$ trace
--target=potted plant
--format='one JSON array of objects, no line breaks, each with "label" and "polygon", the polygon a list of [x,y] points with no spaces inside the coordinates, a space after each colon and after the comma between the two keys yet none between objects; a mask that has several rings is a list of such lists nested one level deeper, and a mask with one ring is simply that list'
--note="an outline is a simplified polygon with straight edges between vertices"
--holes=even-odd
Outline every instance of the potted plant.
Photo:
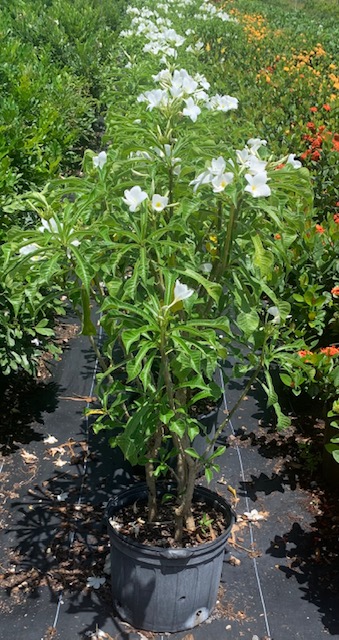
[{"label": "potted plant", "polygon": [[[25,195],[26,206],[37,214],[38,225],[25,233],[15,228],[3,249],[9,278],[14,271],[37,288],[55,283],[82,318],[82,333],[88,335],[102,365],[97,384],[100,407],[89,411],[97,416],[93,430],[108,429],[110,446],[119,447],[130,464],[144,466],[146,485],[122,493],[110,507],[113,597],[116,608],[131,624],[156,631],[173,631],[192,627],[207,618],[214,605],[221,572],[224,544],[235,516],[223,498],[196,485],[196,479],[202,470],[208,483],[218,471],[217,459],[226,449],[215,444],[228,421],[259,375],[282,428],[289,420],[282,414],[270,375],[270,366],[280,352],[289,309],[270,285],[275,264],[268,248],[277,224],[283,225],[289,217],[310,215],[312,203],[309,175],[292,156],[278,159],[271,157],[263,139],[251,138],[241,150],[233,150],[218,132],[226,112],[237,108],[235,97],[206,94],[209,84],[202,74],[190,75],[186,70],[167,67],[155,77],[156,89],[142,92],[124,116],[108,115],[108,136],[114,135],[114,143],[98,154],[85,152],[82,177],[67,177],[47,184],[42,192]],[[238,402],[208,439],[203,454],[194,448],[195,439],[201,432],[199,413],[191,408],[205,400],[210,404],[221,395],[214,374],[228,356],[233,359],[232,376],[247,378]],[[100,351],[96,344],[93,310],[104,331],[105,341]],[[158,525],[164,511],[166,522],[159,545]],[[120,517],[121,510],[127,510],[127,521]],[[148,522],[157,524],[144,534]],[[296,347],[288,342],[287,351]]]}]

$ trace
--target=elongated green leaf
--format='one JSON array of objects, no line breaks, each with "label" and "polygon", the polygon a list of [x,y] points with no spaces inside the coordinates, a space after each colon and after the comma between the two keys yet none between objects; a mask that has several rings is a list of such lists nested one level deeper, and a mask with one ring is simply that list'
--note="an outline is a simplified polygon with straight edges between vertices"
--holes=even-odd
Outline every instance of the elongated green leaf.
[{"label": "elongated green leaf", "polygon": [[127,329],[123,331],[121,336],[126,352],[129,353],[131,345],[138,340],[139,340],[141,335],[146,333],[149,329],[149,325],[144,325],[140,327],[133,329]]},{"label": "elongated green leaf", "polygon": [[252,241],[254,245],[255,249],[254,260],[254,264],[259,268],[261,276],[270,279],[271,277],[273,266],[273,255],[269,251],[264,249],[262,242],[259,235],[254,235],[256,236],[252,236]]},{"label": "elongated green leaf", "polygon": [[83,314],[82,317],[82,328],[81,333],[88,336],[97,334],[96,328],[91,319],[91,315],[90,300],[88,292],[84,286],[81,291],[82,307]]},{"label": "elongated green leaf", "polygon": [[205,277],[189,268],[188,268],[183,271],[179,271],[180,274],[194,280],[198,283],[203,286],[206,291],[215,302],[218,302],[222,291],[222,287],[218,283],[212,282],[205,278]]},{"label": "elongated green leaf", "polygon": [[89,297],[90,289],[90,285],[92,277],[91,272],[90,265],[86,263],[81,254],[76,246],[71,245],[69,250],[73,253],[76,260],[75,272],[80,279]]}]

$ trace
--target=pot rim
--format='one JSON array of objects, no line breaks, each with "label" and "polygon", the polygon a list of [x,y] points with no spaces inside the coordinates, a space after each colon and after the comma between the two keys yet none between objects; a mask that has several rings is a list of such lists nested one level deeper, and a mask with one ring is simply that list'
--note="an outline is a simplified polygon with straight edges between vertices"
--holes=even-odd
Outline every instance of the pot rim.
[{"label": "pot rim", "polygon": [[[163,557],[175,559],[192,556],[195,552],[202,551],[200,552],[208,551],[213,547],[223,546],[226,542],[229,536],[233,525],[236,521],[236,514],[226,499],[214,491],[200,485],[196,485],[194,492],[202,493],[204,497],[210,498],[210,503],[215,501],[223,503],[222,506],[228,513],[229,517],[229,523],[225,531],[214,540],[191,547],[165,548],[153,545],[143,544],[114,528],[110,521],[111,517],[110,513],[110,509],[115,508],[117,511],[121,509],[112,503],[118,501],[121,496],[133,490],[139,490],[147,495],[147,486],[145,482],[139,482],[131,485],[109,500],[106,509],[106,516],[109,532],[122,542],[136,549],[141,549],[147,554],[156,554]],[[174,488],[175,484],[167,482],[157,486],[157,493],[161,494]],[[122,510],[125,505],[121,505]]]}]

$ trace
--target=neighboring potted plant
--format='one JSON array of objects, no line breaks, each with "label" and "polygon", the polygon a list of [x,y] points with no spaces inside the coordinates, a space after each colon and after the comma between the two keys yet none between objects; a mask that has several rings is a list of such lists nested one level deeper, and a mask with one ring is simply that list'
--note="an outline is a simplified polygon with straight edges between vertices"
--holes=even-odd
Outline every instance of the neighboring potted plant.
[{"label": "neighboring potted plant", "polygon": [[[264,140],[250,139],[242,150],[231,150],[218,134],[224,113],[237,107],[237,100],[229,96],[209,96],[207,79],[180,69],[166,68],[155,77],[161,88],[142,92],[125,117],[109,116],[110,132],[114,131],[114,144],[97,155],[86,151],[82,177],[70,177],[48,184],[42,193],[26,194],[27,207],[39,216],[39,227],[23,232],[15,228],[4,249],[8,274],[15,271],[37,288],[55,283],[82,317],[82,333],[89,336],[101,363],[98,385],[99,408],[88,411],[98,416],[93,430],[109,429],[111,446],[118,446],[131,464],[145,467],[146,486],[124,492],[110,506],[114,604],[124,618],[134,625],[158,631],[173,631],[192,627],[207,618],[214,605],[222,566],[223,549],[234,515],[223,498],[195,485],[202,469],[208,482],[218,470],[217,459],[226,449],[216,444],[221,432],[259,375],[282,428],[289,420],[282,414],[270,375],[270,366],[282,349],[284,328],[290,309],[269,286],[274,265],[271,253],[264,248],[279,220],[311,215],[312,198],[309,175],[292,156],[276,160],[270,156]],[[247,376],[240,399],[207,441],[202,455],[194,447],[195,438],[200,434],[199,413],[191,408],[205,400],[212,404],[221,395],[214,374],[229,354],[234,362],[231,377]],[[155,532],[146,534],[149,545],[142,544],[145,521],[158,523],[164,507],[171,516],[162,539],[167,545],[155,548]],[[106,336],[101,350],[96,347],[92,305]],[[132,509],[136,513],[128,532],[118,513],[123,508]],[[139,502],[148,496],[140,516]],[[297,348],[289,340],[286,350]],[[177,582],[176,571],[185,572]]]}]

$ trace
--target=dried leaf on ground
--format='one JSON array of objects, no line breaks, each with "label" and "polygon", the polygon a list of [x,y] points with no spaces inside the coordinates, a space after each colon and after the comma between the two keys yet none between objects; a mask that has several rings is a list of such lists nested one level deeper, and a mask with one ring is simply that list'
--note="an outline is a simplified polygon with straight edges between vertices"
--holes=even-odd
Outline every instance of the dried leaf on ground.
[{"label": "dried leaf on ground", "polygon": [[241,564],[241,560],[231,555],[228,560],[228,563],[232,565],[233,566],[239,566]]},{"label": "dried leaf on ground", "polygon": [[35,464],[38,460],[38,457],[35,455],[28,452],[27,450],[23,449],[22,449],[20,453],[22,458],[25,463],[31,465],[31,464]]},{"label": "dried leaf on ground", "polygon": [[47,450],[47,453],[54,457],[54,456],[58,454],[62,454],[65,453],[65,449],[61,446],[56,446],[58,447],[52,447]]},{"label": "dried leaf on ground", "polygon": [[63,467],[66,463],[67,465],[67,461],[61,459],[61,458],[57,459],[59,460],[53,461],[55,466],[59,467]]}]

